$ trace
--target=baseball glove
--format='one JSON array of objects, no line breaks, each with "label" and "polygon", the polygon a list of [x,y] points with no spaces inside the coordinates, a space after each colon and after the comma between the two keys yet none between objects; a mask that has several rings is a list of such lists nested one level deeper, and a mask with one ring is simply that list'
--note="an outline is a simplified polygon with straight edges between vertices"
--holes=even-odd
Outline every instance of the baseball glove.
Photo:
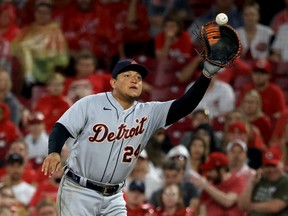
[{"label": "baseball glove", "polygon": [[221,26],[217,24],[217,23],[213,21],[203,25],[200,30],[200,36],[203,43],[203,52],[200,54],[205,58],[203,59],[207,61],[213,65],[220,67],[228,67],[232,64],[234,60],[240,56],[241,44],[238,36],[236,31],[230,26],[226,24]]}]

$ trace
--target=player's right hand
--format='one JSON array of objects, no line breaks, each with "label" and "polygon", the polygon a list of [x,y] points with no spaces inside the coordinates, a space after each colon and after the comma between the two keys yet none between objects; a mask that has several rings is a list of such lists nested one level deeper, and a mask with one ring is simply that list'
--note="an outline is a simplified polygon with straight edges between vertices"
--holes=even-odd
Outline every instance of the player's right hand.
[{"label": "player's right hand", "polygon": [[51,176],[55,173],[53,172],[57,172],[62,168],[61,157],[58,153],[50,153],[45,159],[42,165],[42,172],[44,172],[44,175],[49,175],[49,177],[53,177]]}]

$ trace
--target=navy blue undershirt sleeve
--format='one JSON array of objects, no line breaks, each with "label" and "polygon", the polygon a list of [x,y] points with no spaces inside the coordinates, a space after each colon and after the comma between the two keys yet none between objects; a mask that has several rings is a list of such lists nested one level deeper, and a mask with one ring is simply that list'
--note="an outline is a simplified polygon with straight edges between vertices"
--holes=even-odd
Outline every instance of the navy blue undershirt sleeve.
[{"label": "navy blue undershirt sleeve", "polygon": [[63,147],[66,141],[69,137],[73,137],[70,133],[66,128],[66,127],[62,125],[63,124],[57,122],[54,126],[50,135],[49,138],[48,150],[48,154],[55,152],[60,154]]},{"label": "navy blue undershirt sleeve", "polygon": [[168,113],[165,126],[167,126],[174,123],[184,117],[190,113],[195,109],[202,99],[209,85],[211,80],[201,73],[200,77],[197,79],[193,86],[191,86],[187,92],[181,97],[177,99],[172,103]]}]

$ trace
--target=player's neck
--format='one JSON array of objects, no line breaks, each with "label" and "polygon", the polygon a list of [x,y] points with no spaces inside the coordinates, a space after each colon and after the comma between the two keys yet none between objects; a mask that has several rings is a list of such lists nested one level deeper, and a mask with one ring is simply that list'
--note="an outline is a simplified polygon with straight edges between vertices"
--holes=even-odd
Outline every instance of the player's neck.
[{"label": "player's neck", "polygon": [[124,110],[128,109],[133,105],[135,100],[134,99],[123,96],[120,95],[115,93],[116,92],[112,92],[113,97],[117,100],[118,103],[122,106]]}]

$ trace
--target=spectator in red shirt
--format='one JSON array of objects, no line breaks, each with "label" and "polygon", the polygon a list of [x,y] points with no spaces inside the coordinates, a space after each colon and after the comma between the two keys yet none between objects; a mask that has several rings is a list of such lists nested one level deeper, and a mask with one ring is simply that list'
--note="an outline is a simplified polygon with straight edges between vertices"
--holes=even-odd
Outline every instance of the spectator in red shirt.
[{"label": "spectator in red shirt", "polygon": [[94,53],[98,60],[101,67],[105,67],[106,69],[110,69],[112,57],[119,55],[119,48],[122,42],[121,34],[117,34],[113,20],[107,10],[107,8],[103,7],[99,4],[95,3],[97,1],[87,0],[77,0],[71,2],[71,3],[64,12],[62,18],[62,28],[64,32],[66,39],[68,42],[70,51],[77,52],[83,49],[87,49]]},{"label": "spectator in red shirt", "polygon": [[168,15],[167,16],[163,22],[163,28],[162,32],[158,33],[155,38],[155,49],[156,57],[159,59],[165,59],[170,58],[174,59],[181,58],[190,58],[192,51],[192,45],[189,34],[184,29],[183,23],[181,19],[176,15],[172,13]]},{"label": "spectator in red shirt", "polygon": [[189,208],[190,207],[185,208],[181,195],[181,191],[179,185],[175,184],[171,184],[164,187],[163,190],[160,195],[160,204],[159,208],[156,209],[156,216],[167,216],[165,215],[174,216],[193,216],[193,209]]},{"label": "spectator in red shirt", "polygon": [[52,177],[47,179],[39,184],[31,200],[30,199],[29,207],[31,207],[30,211],[31,210],[34,209],[40,201],[46,199],[50,199],[56,202],[57,193],[60,182],[63,175],[63,171],[62,168],[59,172],[55,173]]},{"label": "spectator in red shirt", "polygon": [[258,60],[254,62],[252,72],[252,79],[253,83],[245,86],[243,88],[238,99],[238,106],[245,93],[250,90],[253,89],[257,90],[261,96],[262,102],[262,108],[264,113],[271,118],[272,122],[279,117],[281,113],[285,110],[286,106],[285,101],[285,96],[282,90],[277,85],[270,82],[269,79],[273,69],[270,63],[266,60]]},{"label": "spectator in red shirt", "polygon": [[69,91],[74,82],[81,80],[85,80],[89,82],[92,88],[92,93],[99,93],[105,91],[109,91],[111,87],[110,84],[111,74],[105,72],[101,70],[97,70],[96,67],[96,60],[94,56],[91,52],[86,50],[83,50],[77,54],[75,58],[74,69],[75,67],[75,72],[76,74],[72,76],[65,79],[65,84],[64,95],[69,95]]},{"label": "spectator in red shirt", "polygon": [[0,6],[0,36],[1,36],[10,42],[20,33],[20,30],[16,23],[16,17],[15,8],[11,5],[13,4],[3,3]]},{"label": "spectator in red shirt", "polygon": [[4,163],[5,157],[9,149],[12,142],[22,137],[22,135],[17,125],[14,124],[10,119],[10,112],[9,108],[4,102],[0,102],[0,167],[4,165]]},{"label": "spectator in red shirt", "polygon": [[286,109],[280,116],[277,120],[275,124],[274,129],[272,134],[271,143],[280,141],[282,136],[283,136],[283,134],[284,128],[288,121],[288,108],[286,108]]},{"label": "spectator in red shirt", "polygon": [[272,124],[270,119],[262,110],[262,100],[260,94],[255,90],[253,89],[246,92],[241,102],[240,107],[244,114],[248,122],[258,128],[265,143],[268,147],[269,144],[272,132]]},{"label": "spectator in red shirt", "polygon": [[248,147],[250,147],[257,148],[261,150],[265,150],[266,149],[266,145],[264,143],[260,134],[259,130],[250,124],[242,121],[238,121],[230,124],[228,128],[228,135],[227,133],[228,140],[229,142],[234,141],[239,139],[247,143]]},{"label": "spectator in red shirt", "polygon": [[34,111],[38,111],[42,113],[45,117],[44,120],[45,128],[48,134],[49,133],[50,133],[54,124],[67,109],[72,105],[72,101],[70,101],[67,97],[63,95],[65,78],[62,74],[58,73],[56,73],[52,75],[52,77],[48,80],[47,87],[47,95],[45,95],[38,99],[37,103],[35,104]]},{"label": "spectator in red shirt", "polygon": [[113,22],[118,33],[122,36],[124,48],[122,56],[131,57],[142,54],[146,54],[148,50],[147,51],[150,38],[149,33],[149,21],[147,9],[143,3],[139,0],[128,0],[118,1],[108,0],[110,1],[104,0],[99,0],[99,4],[103,6],[109,11],[111,19],[113,19]]},{"label": "spectator in red shirt", "polygon": [[[14,154],[20,154],[24,159],[24,171],[23,176],[22,176],[24,181],[30,184],[37,185],[38,183],[38,177],[36,172],[33,168],[33,166],[31,162],[29,161],[28,156],[28,147],[24,140],[17,140],[12,143],[8,152],[7,155]],[[5,174],[6,171],[4,170],[3,174]]]},{"label": "spectator in red shirt", "polygon": [[144,182],[140,181],[133,181],[129,184],[128,189],[124,195],[125,197],[126,202],[127,216],[145,216],[154,215],[154,207],[146,202],[145,195],[145,186]]},{"label": "spectator in red shirt", "polygon": [[200,215],[202,215],[204,208],[207,216],[221,216],[225,215],[230,216],[245,216],[244,212],[240,211],[237,205],[238,197],[244,188],[244,182],[242,178],[232,174],[229,170],[228,165],[228,161],[227,157],[224,153],[218,152],[212,152],[208,157],[207,161],[202,165],[202,168],[205,173],[206,178],[199,176],[191,175],[191,180],[195,185],[203,190],[200,199],[200,209],[201,207]]}]

